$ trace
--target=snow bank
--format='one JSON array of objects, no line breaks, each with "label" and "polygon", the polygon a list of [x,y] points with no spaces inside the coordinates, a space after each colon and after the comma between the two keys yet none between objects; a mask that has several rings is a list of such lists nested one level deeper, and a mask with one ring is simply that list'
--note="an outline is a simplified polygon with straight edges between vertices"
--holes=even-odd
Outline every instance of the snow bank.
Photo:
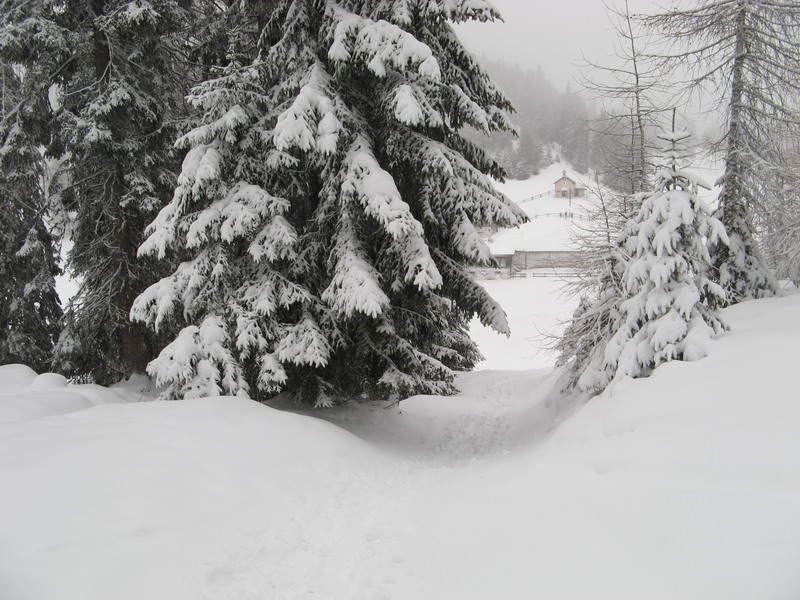
[{"label": "snow bank", "polygon": [[19,421],[41,418],[78,411],[100,404],[123,402],[123,398],[112,390],[93,385],[67,386],[67,381],[63,376],[51,373],[38,375],[28,367],[21,365],[0,366],[0,426],[5,423],[12,425]]},{"label": "snow bank", "polygon": [[[25,419],[0,425],[0,598],[12,600],[166,599],[222,597],[208,594],[227,567],[225,550],[246,546],[255,531],[271,541],[278,556],[265,557],[265,568],[278,568],[286,553],[297,552],[302,544],[296,519],[305,513],[330,511],[328,503],[346,499],[345,488],[357,478],[351,471],[370,471],[374,458],[363,441],[325,422],[278,411],[238,398],[213,398],[180,402],[112,403],[95,405],[78,389],[47,392],[46,403],[50,409],[32,418],[28,405],[42,406],[41,392],[22,389],[0,395],[3,414],[24,414]],[[0,367],[0,381],[21,379],[19,367]],[[281,597],[302,597],[284,586]],[[103,401],[116,402],[116,393],[107,392]],[[303,573],[286,573],[283,578],[297,577],[302,584]],[[311,561],[297,569],[318,569]]]},{"label": "snow bank", "polygon": [[216,600],[381,598],[385,599],[494,598],[701,600],[794,600],[800,596],[800,426],[794,368],[800,349],[800,295],[744,303],[724,312],[733,332],[712,342],[709,357],[693,363],[668,363],[647,379],[622,381],[614,390],[576,408],[575,399],[555,401],[556,374],[548,370],[473,372],[458,379],[465,392],[452,398],[415,397],[394,408],[364,405],[321,413],[333,423],[231,397],[175,402],[135,402],[137,394],[88,386],[66,386],[57,376],[38,376],[21,366],[0,367],[0,598],[18,600]]},{"label": "snow bank", "polygon": [[800,296],[746,303],[725,312],[734,332],[715,342],[709,357],[699,362],[666,364],[648,379],[625,381],[614,394],[597,397],[568,419],[541,445],[524,448],[500,460],[483,462],[470,472],[441,480],[409,513],[419,515],[418,527],[431,543],[420,545],[412,534],[402,539],[400,546],[408,550],[419,587],[432,597],[487,598],[624,598],[721,600],[762,598],[791,600],[800,597],[800,417],[793,371],[800,348]]}]

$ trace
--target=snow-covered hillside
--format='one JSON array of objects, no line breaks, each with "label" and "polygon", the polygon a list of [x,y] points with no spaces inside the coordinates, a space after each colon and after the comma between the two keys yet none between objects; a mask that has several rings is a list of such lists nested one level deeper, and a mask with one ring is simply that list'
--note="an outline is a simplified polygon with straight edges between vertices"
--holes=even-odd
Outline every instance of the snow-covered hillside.
[{"label": "snow-covered hillside", "polygon": [[793,371],[800,348],[800,295],[745,303],[724,311],[733,331],[714,343],[708,359],[665,365],[649,379],[629,381],[581,406],[555,396],[555,375],[547,370],[474,372],[459,378],[463,393],[451,398],[416,397],[395,408],[356,406],[324,414],[332,423],[231,397],[174,402],[140,402],[142,381],[109,391],[95,386],[67,386],[58,375],[37,376],[22,366],[0,367],[0,598],[12,600],[176,600],[497,598],[703,600],[793,600],[800,597],[800,419]]},{"label": "snow-covered hillside", "polygon": [[[552,336],[560,333],[577,305],[577,299],[562,294],[563,282],[558,276],[545,279],[488,279],[480,282],[505,310],[512,332],[511,337],[506,337],[483,325],[476,319],[470,324],[470,336],[478,342],[485,359],[477,365],[477,369],[510,369],[514,370],[552,367],[556,357],[547,351]],[[491,235],[489,246],[495,255],[531,250],[552,251],[575,250],[574,236],[575,228],[583,225],[587,207],[596,200],[590,195],[583,198],[566,199],[553,197],[554,183],[564,172],[575,181],[585,185],[585,178],[565,164],[557,163],[546,168],[539,174],[526,180],[510,180],[504,183],[496,183],[497,188],[516,202],[528,214],[530,221],[517,228],[501,230]]]},{"label": "snow-covered hillside", "polygon": [[510,180],[502,184],[496,183],[497,188],[521,207],[531,220],[517,228],[501,230],[491,236],[489,247],[495,255],[512,253],[516,251],[554,251],[575,249],[573,234],[584,222],[587,207],[596,200],[590,194],[585,197],[568,199],[554,196],[554,182],[562,177],[562,173],[585,186],[588,182],[585,177],[576,172],[568,165],[561,163],[556,163],[545,168],[537,175],[525,180]]},{"label": "snow-covered hillside", "polygon": [[[511,253],[515,251],[555,251],[576,249],[574,234],[579,232],[581,227],[590,225],[586,219],[587,210],[598,201],[594,193],[594,183],[589,175],[582,175],[565,163],[555,163],[541,170],[539,174],[525,180],[509,180],[503,183],[495,183],[496,187],[523,209],[531,220],[517,228],[503,229],[492,235],[489,244],[494,255]],[[700,189],[698,195],[713,206],[718,190],[713,185],[720,173],[720,166],[711,163],[701,168],[691,168],[711,189]],[[565,199],[554,195],[554,184],[563,174],[587,188],[587,196],[579,198]]]}]

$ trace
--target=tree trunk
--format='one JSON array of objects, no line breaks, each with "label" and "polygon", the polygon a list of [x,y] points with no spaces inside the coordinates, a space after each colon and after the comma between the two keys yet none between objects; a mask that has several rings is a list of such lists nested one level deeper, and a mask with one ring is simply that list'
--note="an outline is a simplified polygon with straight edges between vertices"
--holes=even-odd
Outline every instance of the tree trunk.
[{"label": "tree trunk", "polygon": [[732,67],[731,94],[729,105],[729,120],[725,175],[725,187],[719,199],[720,208],[723,212],[723,217],[736,203],[740,202],[742,185],[741,174],[742,165],[740,152],[742,143],[740,133],[743,93],[743,79],[747,51],[746,34],[747,9],[745,4],[740,8],[737,19],[735,54]]},{"label": "tree trunk", "polygon": [[[106,248],[109,258],[123,274],[122,284],[113,297],[114,313],[112,317],[118,339],[122,374],[144,373],[149,359],[148,350],[143,328],[140,323],[131,323],[129,315],[132,305],[139,292],[134,288],[136,277],[131,266],[137,262],[138,239],[142,232],[132,230],[132,226],[138,220],[126,218],[125,209],[119,205],[126,192],[125,175],[122,165],[108,156],[109,162],[105,166],[111,175],[111,181],[104,192],[107,196],[105,201],[112,226],[117,227],[116,237],[117,241]],[[94,59],[95,74],[99,86],[104,87],[111,81],[112,73],[111,53],[107,36],[94,22],[93,27]],[[105,14],[106,8],[105,0],[91,0],[91,6],[95,19]],[[119,133],[114,131],[115,142],[119,142]]]}]

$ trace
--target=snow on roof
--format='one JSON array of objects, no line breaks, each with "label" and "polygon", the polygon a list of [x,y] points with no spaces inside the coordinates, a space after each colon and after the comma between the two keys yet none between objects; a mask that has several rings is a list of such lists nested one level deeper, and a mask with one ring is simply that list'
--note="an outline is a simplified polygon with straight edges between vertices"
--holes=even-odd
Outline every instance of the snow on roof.
[{"label": "snow on roof", "polygon": [[576,181],[567,175],[566,169],[562,169],[562,176],[553,183],[557,183],[565,179],[571,182],[577,186],[578,187],[582,187]]}]

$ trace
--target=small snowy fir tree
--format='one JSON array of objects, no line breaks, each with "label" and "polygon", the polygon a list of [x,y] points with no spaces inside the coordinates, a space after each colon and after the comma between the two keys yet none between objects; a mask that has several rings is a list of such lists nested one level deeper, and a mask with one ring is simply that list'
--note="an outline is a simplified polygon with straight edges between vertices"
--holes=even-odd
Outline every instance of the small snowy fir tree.
[{"label": "small snowy fir tree", "polygon": [[584,384],[579,384],[585,373],[594,371],[602,364],[605,345],[615,332],[620,319],[621,287],[621,275],[624,269],[624,262],[618,248],[616,253],[610,251],[605,260],[607,267],[600,274],[590,295],[581,296],[580,302],[564,332],[553,346],[558,355],[556,366],[566,373],[563,389],[566,392],[576,388],[583,390],[594,389],[584,378]]},{"label": "small snowy fir tree", "polygon": [[1,62],[3,102],[0,129],[0,364],[22,363],[39,372],[49,370],[55,341],[59,332],[62,312],[55,286],[55,276],[59,274],[57,244],[44,222],[48,212],[43,186],[43,157],[25,132],[24,120],[36,117],[25,101],[26,91],[21,71]]},{"label": "small snowy fir tree", "polygon": [[473,315],[501,332],[508,332],[504,312],[466,272],[465,266],[491,263],[493,257],[474,229],[478,224],[516,225],[525,216],[493,187],[485,174],[501,176],[499,168],[459,133],[466,124],[485,132],[512,129],[504,112],[510,105],[460,44],[449,22],[494,20],[499,15],[483,0],[361,2],[352,0],[310,2],[281,0],[270,9],[254,61],[231,51],[228,67],[194,89],[189,101],[202,113],[202,124],[178,142],[188,150],[173,199],[152,224],[139,253],[164,257],[187,253],[191,258],[137,298],[131,315],[157,330],[173,322],[188,326],[148,369],[167,388],[168,397],[248,393],[262,398],[286,389],[296,398],[322,407],[340,399],[378,396],[400,398],[417,393],[452,394],[453,369],[469,369],[480,356],[466,329]]},{"label": "small snowy fir tree", "polygon": [[583,307],[583,315],[599,314],[603,303],[612,305],[613,334],[597,347],[584,350],[582,360],[588,364],[576,381],[582,391],[599,392],[622,378],[646,376],[659,365],[672,360],[695,360],[705,356],[708,341],[726,328],[717,313],[717,308],[725,304],[725,291],[711,279],[707,243],[727,243],[727,237],[721,223],[711,216],[708,208],[696,193],[698,185],[708,186],[691,174],[677,167],[684,158],[683,143],[690,137],[685,131],[659,136],[668,143],[666,154],[668,165],[656,174],[655,192],[642,195],[639,213],[627,223],[618,240],[618,246],[626,261],[620,282],[620,297],[604,297],[593,307]]},{"label": "small snowy fir tree", "polygon": [[[602,349],[616,329],[622,293],[622,275],[625,269],[625,254],[616,241],[620,232],[631,217],[638,211],[641,194],[626,193],[600,180],[600,175],[596,173],[596,181],[592,191],[597,201],[588,209],[586,225],[579,225],[572,235],[573,241],[580,250],[580,258],[576,263],[572,279],[565,286],[566,294],[580,298],[579,306],[562,335],[558,337],[552,347],[559,355],[555,365],[565,371],[564,392],[575,388],[582,374],[593,364],[602,359]],[[625,181],[629,190],[647,189],[647,182],[651,175],[648,169],[642,169],[636,155],[643,156],[642,137],[633,136],[627,139],[629,156],[634,157],[626,166],[615,172],[624,176],[613,178],[612,182]]]}]

